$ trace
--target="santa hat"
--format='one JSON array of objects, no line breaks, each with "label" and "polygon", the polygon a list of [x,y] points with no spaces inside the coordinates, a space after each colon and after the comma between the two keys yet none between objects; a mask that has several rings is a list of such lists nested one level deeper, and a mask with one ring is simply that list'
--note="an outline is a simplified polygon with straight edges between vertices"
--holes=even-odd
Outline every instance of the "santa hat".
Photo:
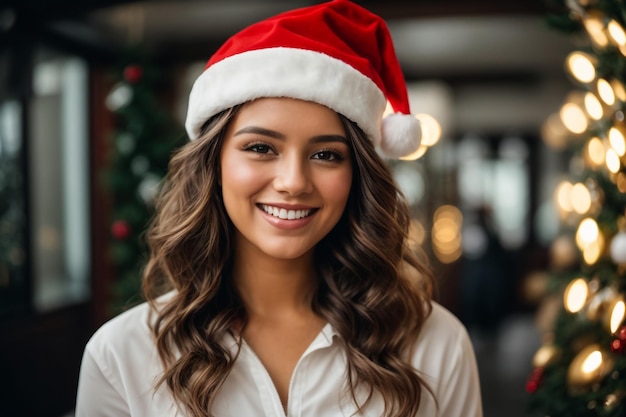
[{"label": "santa hat", "polygon": [[[414,152],[419,146],[421,132],[418,120],[410,114],[408,95],[403,74],[395,53],[390,33],[382,18],[351,2],[344,0],[336,0],[286,12],[252,25],[231,37],[209,60],[204,71],[195,82],[190,93],[188,112],[185,126],[191,140],[198,138],[203,125],[209,118],[230,107],[262,97],[289,97],[322,104],[347,117],[359,126],[386,157],[395,158]],[[389,103],[394,113],[383,119],[383,113]]]}]

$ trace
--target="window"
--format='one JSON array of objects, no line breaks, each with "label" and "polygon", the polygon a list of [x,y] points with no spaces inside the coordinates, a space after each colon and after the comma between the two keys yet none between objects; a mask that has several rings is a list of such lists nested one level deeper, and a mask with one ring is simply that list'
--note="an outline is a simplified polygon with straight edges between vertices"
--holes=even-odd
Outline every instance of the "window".
[{"label": "window", "polygon": [[33,77],[33,95],[30,106],[29,130],[30,134],[29,157],[32,246],[33,302],[36,310],[45,310],[86,297],[90,259],[88,207],[88,123],[87,68],[85,63],[79,59],[43,50],[36,55]]},{"label": "window", "polygon": [[[77,58],[41,48],[35,51],[30,77],[32,94],[25,99],[0,98],[0,316],[12,315],[20,312],[34,310],[40,312],[85,299],[89,290],[90,250],[89,240],[88,99],[88,71],[85,62]],[[8,86],[11,82],[7,76],[1,83]],[[23,92],[14,96],[26,96]]]}]

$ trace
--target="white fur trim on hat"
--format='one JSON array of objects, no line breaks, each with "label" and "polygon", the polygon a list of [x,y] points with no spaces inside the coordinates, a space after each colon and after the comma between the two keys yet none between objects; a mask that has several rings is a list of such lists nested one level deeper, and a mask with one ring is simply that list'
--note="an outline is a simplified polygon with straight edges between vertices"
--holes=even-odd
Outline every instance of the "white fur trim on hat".
[{"label": "white fur trim on hat", "polygon": [[384,155],[389,158],[398,158],[416,152],[421,142],[421,129],[420,122],[412,115],[408,114],[394,113],[385,117],[382,122],[382,136],[380,145],[380,149]]},{"label": "white fur trim on hat", "polygon": [[319,52],[304,49],[277,47],[249,51],[228,57],[210,66],[198,77],[191,90],[185,126],[190,139],[198,138],[202,125],[211,117],[228,108],[262,97],[289,97],[318,103],[326,106],[354,121],[369,137],[377,147],[380,143],[381,117],[387,103],[384,94],[372,80],[351,66],[342,61]]}]

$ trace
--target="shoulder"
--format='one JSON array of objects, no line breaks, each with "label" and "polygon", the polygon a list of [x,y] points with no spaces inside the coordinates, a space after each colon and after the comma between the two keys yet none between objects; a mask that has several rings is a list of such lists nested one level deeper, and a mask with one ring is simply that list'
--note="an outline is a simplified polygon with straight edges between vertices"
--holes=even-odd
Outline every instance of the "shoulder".
[{"label": "shoulder", "polygon": [[433,301],[431,314],[427,318],[420,333],[413,355],[413,362],[415,367],[419,370],[429,369],[433,370],[435,363],[443,368],[452,361],[460,356],[468,356],[473,359],[474,355],[473,349],[467,331],[464,326],[456,316],[444,307]]},{"label": "shoulder", "polygon": [[427,398],[426,402],[430,404],[424,408],[439,409],[439,414],[423,414],[428,415],[462,416],[466,415],[477,416],[482,416],[482,408],[480,398],[480,388],[477,365],[473,347],[467,331],[459,319],[444,307],[433,302],[432,311],[424,324],[412,357],[412,364],[427,385],[432,389],[432,393],[437,399],[439,406],[435,407]]},{"label": "shoulder", "polygon": [[420,342],[424,341],[430,344],[437,342],[441,343],[457,341],[468,337],[465,327],[455,315],[443,306],[435,302],[431,302],[432,308],[431,314],[427,318],[420,334]]},{"label": "shoulder", "polygon": [[121,377],[120,373],[124,373],[127,367],[132,364],[139,365],[145,362],[147,357],[152,356],[150,352],[155,351],[152,335],[148,321],[151,309],[148,303],[143,303],[124,312],[105,323],[95,332],[87,344],[85,350],[85,354],[90,356],[102,373],[110,379],[116,379]]},{"label": "shoulder", "polygon": [[[158,357],[151,329],[151,322],[156,317],[156,313],[149,303],[144,302],[116,316],[101,326],[93,335],[87,344],[85,350],[94,360],[103,371],[116,369],[120,372],[127,364],[136,369],[141,369],[141,364],[147,365],[158,362]],[[158,299],[157,305],[167,300],[168,295]]]},{"label": "shoulder", "polygon": [[[154,410],[166,410],[173,405],[171,399],[167,394],[160,395],[162,388],[155,390],[157,383],[163,372],[162,366],[151,329],[151,323],[156,317],[155,310],[147,303],[143,303],[113,318],[101,326],[93,335],[86,346],[82,361],[77,396],[77,416],[108,415],[164,415]],[[158,310],[162,299],[158,299],[156,306]]]}]

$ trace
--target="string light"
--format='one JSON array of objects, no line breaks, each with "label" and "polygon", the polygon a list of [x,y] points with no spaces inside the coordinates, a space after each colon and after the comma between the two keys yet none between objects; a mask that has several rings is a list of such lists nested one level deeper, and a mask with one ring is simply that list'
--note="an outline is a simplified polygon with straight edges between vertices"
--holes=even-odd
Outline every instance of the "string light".
[{"label": "string light", "polygon": [[565,212],[570,212],[574,209],[571,204],[571,195],[573,184],[567,181],[562,181],[557,187],[555,194],[558,206]]},{"label": "string light", "polygon": [[571,198],[571,206],[573,207],[574,211],[580,214],[584,214],[587,213],[591,206],[591,195],[589,189],[582,183],[576,183],[571,189],[570,200]]},{"label": "string light", "polygon": [[588,141],[587,146],[587,154],[591,162],[596,166],[600,166],[604,164],[605,158],[605,150],[601,140],[597,137],[593,137]]},{"label": "string light", "polygon": [[608,321],[609,329],[612,334],[617,332],[625,318],[626,314],[626,303],[624,302],[624,298],[620,296],[615,300],[613,302],[610,308],[608,309],[609,313],[609,319]]},{"label": "string light", "polygon": [[589,388],[593,383],[598,382],[610,371],[613,365],[613,361],[608,355],[604,354],[598,344],[592,344],[581,350],[570,364],[567,375],[567,380],[570,388],[578,389]]},{"label": "string light", "polygon": [[586,302],[588,294],[588,286],[586,281],[582,278],[578,278],[569,283],[565,291],[564,296],[564,304],[567,311],[571,313],[576,313],[582,310]]},{"label": "string light", "polygon": [[584,111],[578,104],[570,102],[566,102],[561,108],[560,113],[561,120],[564,126],[571,132],[576,134],[580,134],[586,131],[588,127],[588,122]]},{"label": "string light", "polygon": [[622,102],[626,102],[626,89],[625,89],[623,84],[618,80],[617,79],[613,79],[610,83],[615,94],[616,98]]},{"label": "string light", "polygon": [[584,103],[585,109],[591,118],[595,120],[599,120],[603,118],[604,113],[602,105],[599,99],[591,92],[586,92],[584,99]]},{"label": "string light", "polygon": [[553,345],[549,344],[540,347],[537,351],[533,357],[532,362],[533,366],[537,368],[542,367],[549,365],[559,358],[560,354],[559,350]]},{"label": "string light", "polygon": [[591,55],[580,51],[574,51],[567,56],[566,61],[566,67],[569,73],[573,76],[575,80],[581,83],[590,83],[595,79],[596,75],[595,65],[596,61]]},{"label": "string light", "polygon": [[614,42],[617,46],[622,46],[626,45],[626,34],[624,30],[620,24],[615,20],[611,19],[607,27],[608,32],[610,37]]},{"label": "string light", "polygon": [[586,246],[585,247],[582,252],[583,259],[588,265],[592,265],[596,263],[600,257],[604,249],[604,236],[599,232],[597,239]]},{"label": "string light", "polygon": [[459,209],[451,205],[443,205],[436,210],[433,217],[432,238],[434,253],[441,262],[445,263],[449,263],[453,262],[459,258],[461,254],[461,234],[463,219],[462,215]]},{"label": "string light", "polygon": [[620,168],[620,161],[619,156],[614,149],[607,149],[606,153],[605,160],[606,165],[610,172],[615,173],[619,172]]},{"label": "string light", "polygon": [[608,38],[605,32],[605,28],[603,15],[601,13],[594,11],[589,11],[583,20],[583,24],[593,43],[600,48],[604,48],[608,46],[609,42]]},{"label": "string light", "polygon": [[594,243],[598,239],[599,233],[599,229],[598,225],[594,219],[590,217],[586,217],[580,224],[577,230],[576,235],[576,242],[580,250],[584,250],[588,246]]},{"label": "string light", "polygon": [[612,106],[615,102],[615,94],[611,85],[607,80],[603,78],[599,78],[596,84],[597,90],[601,100],[607,105]]},{"label": "string light", "polygon": [[602,353],[598,350],[594,350],[587,355],[584,359],[582,363],[582,371],[588,374],[592,373],[599,369],[602,363]]},{"label": "string light", "polygon": [[626,142],[623,134],[621,130],[614,126],[610,128],[608,133],[609,141],[613,149],[614,149],[618,156],[623,156],[626,152]]}]

